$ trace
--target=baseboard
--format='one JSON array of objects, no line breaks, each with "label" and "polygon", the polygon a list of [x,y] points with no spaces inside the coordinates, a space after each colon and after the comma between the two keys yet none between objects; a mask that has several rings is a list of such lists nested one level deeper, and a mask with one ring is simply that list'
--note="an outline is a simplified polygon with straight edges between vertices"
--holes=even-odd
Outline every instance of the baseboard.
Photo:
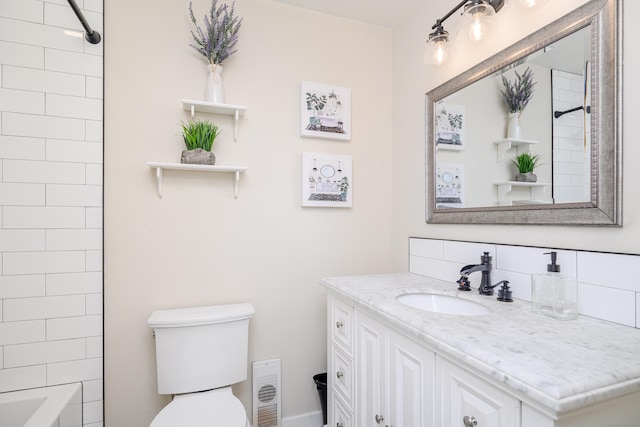
[{"label": "baseboard", "polygon": [[322,411],[317,411],[309,413],[290,417],[282,418],[282,427],[322,427]]}]

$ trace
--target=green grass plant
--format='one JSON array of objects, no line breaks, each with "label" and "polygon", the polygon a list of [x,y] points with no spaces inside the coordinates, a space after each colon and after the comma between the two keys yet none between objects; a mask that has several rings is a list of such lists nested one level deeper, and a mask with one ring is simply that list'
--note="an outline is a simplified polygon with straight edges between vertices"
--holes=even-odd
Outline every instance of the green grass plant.
[{"label": "green grass plant", "polygon": [[210,152],[213,146],[215,139],[221,130],[219,126],[207,121],[190,121],[186,123],[181,121],[181,125],[183,133],[183,137],[187,150],[193,150],[199,148]]}]

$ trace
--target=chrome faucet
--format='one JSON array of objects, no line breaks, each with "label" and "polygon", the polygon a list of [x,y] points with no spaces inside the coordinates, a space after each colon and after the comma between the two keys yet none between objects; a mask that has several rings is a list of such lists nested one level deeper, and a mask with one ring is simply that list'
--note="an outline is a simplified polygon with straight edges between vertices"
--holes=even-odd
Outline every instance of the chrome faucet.
[{"label": "chrome faucet", "polygon": [[455,282],[459,284],[458,290],[465,291],[470,291],[469,275],[474,272],[480,271],[482,273],[480,285],[478,290],[481,295],[493,295],[493,288],[501,283],[492,286],[490,275],[492,267],[492,258],[489,254],[489,252],[485,252],[481,257],[481,264],[467,265],[460,270],[461,278]]}]

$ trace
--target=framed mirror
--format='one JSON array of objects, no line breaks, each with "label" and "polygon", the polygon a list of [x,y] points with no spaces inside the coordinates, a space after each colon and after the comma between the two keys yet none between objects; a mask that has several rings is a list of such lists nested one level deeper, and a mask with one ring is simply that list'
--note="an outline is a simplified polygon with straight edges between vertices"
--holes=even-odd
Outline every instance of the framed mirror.
[{"label": "framed mirror", "polygon": [[[621,0],[592,0],[574,11],[427,93],[426,111],[427,129],[427,223],[622,225],[621,192],[622,169],[621,84]],[[506,84],[526,83],[527,77],[535,90],[525,109],[510,118],[503,92]],[[517,156],[529,154],[539,159],[534,178],[517,177]]]}]

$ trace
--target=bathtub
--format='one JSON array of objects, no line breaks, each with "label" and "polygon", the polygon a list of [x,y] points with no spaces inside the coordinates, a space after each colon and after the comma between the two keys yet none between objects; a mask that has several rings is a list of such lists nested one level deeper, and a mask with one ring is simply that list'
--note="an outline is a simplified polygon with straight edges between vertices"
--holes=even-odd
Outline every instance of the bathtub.
[{"label": "bathtub", "polygon": [[73,383],[64,385],[2,393],[0,393],[0,426],[5,427],[61,427],[82,426],[82,420],[81,383]]}]

